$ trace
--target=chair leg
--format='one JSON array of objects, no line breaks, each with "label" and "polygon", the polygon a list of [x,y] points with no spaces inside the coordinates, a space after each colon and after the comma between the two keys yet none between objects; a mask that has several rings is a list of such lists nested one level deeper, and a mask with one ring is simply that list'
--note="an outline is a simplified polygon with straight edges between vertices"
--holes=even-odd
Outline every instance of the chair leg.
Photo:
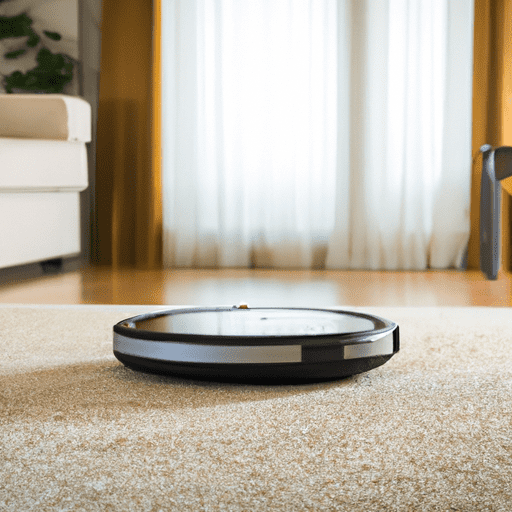
[{"label": "chair leg", "polygon": [[61,272],[63,265],[63,258],[54,258],[56,259],[51,259],[44,261],[43,260],[40,264],[44,274],[52,274]]},{"label": "chair leg", "polygon": [[501,186],[499,181],[495,177],[494,152],[489,144],[481,147],[483,155],[483,160],[481,182],[480,215],[480,268],[489,280],[496,280],[497,278],[500,265],[500,236]]}]

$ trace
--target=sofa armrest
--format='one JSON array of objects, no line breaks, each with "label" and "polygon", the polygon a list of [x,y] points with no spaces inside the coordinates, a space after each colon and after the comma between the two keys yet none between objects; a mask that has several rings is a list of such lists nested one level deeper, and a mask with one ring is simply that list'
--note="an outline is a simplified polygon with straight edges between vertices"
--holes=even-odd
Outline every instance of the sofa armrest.
[{"label": "sofa armrest", "polygon": [[91,142],[91,108],[88,102],[80,97],[57,94],[0,94],[0,137],[65,140],[70,141]]}]

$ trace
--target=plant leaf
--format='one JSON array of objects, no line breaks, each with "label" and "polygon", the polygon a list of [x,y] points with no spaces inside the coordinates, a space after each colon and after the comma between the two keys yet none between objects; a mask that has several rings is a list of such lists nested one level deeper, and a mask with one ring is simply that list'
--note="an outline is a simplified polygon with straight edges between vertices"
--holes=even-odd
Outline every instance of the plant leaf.
[{"label": "plant leaf", "polygon": [[9,59],[14,59],[21,55],[22,55],[27,51],[24,49],[20,49],[18,50],[12,51],[5,54],[4,53],[4,58]]},{"label": "plant leaf", "polygon": [[73,69],[74,65],[69,59],[67,55],[58,53],[54,54],[47,48],[43,47],[39,51],[36,58],[39,65],[23,74],[19,71],[13,72],[10,76],[4,77],[3,83],[6,91],[10,93],[14,90],[34,91],[48,93],[61,93],[66,85],[73,79]]},{"label": "plant leaf", "polygon": [[52,32],[44,30],[45,31],[43,31],[46,36],[51,39],[57,41],[61,40],[62,36],[60,34],[56,32]]},{"label": "plant leaf", "polygon": [[9,17],[5,16],[0,16],[0,39],[8,38],[13,37],[20,37],[30,35],[34,32],[31,30],[32,19],[28,17],[26,13],[21,14],[16,16]]},{"label": "plant leaf", "polygon": [[39,36],[34,32],[32,32],[26,44],[30,47],[34,47],[38,44],[40,40],[40,36]]},{"label": "plant leaf", "polygon": [[44,68],[50,68],[52,67],[53,55],[51,51],[46,48],[41,48],[37,55],[36,59],[40,66]]}]

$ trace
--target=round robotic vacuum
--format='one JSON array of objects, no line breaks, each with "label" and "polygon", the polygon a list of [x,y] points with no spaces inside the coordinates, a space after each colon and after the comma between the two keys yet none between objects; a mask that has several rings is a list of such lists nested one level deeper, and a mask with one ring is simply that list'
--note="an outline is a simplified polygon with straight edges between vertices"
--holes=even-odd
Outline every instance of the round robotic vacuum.
[{"label": "round robotic vacuum", "polygon": [[297,383],[339,379],[370,370],[383,364],[399,351],[399,329],[396,323],[373,315],[339,310],[299,308],[250,308],[246,305],[229,307],[208,307],[165,310],[126,319],[114,325],[114,356],[126,366],[136,370],[204,380],[261,383]]}]

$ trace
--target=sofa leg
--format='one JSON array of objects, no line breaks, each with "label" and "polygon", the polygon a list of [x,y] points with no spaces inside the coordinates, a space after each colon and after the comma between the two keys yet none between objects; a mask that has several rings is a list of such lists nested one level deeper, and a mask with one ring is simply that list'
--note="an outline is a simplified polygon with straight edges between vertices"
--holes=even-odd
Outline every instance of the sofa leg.
[{"label": "sofa leg", "polygon": [[58,273],[62,270],[63,264],[63,258],[57,258],[53,259],[47,260],[40,262],[40,264],[44,274],[49,274]]}]

